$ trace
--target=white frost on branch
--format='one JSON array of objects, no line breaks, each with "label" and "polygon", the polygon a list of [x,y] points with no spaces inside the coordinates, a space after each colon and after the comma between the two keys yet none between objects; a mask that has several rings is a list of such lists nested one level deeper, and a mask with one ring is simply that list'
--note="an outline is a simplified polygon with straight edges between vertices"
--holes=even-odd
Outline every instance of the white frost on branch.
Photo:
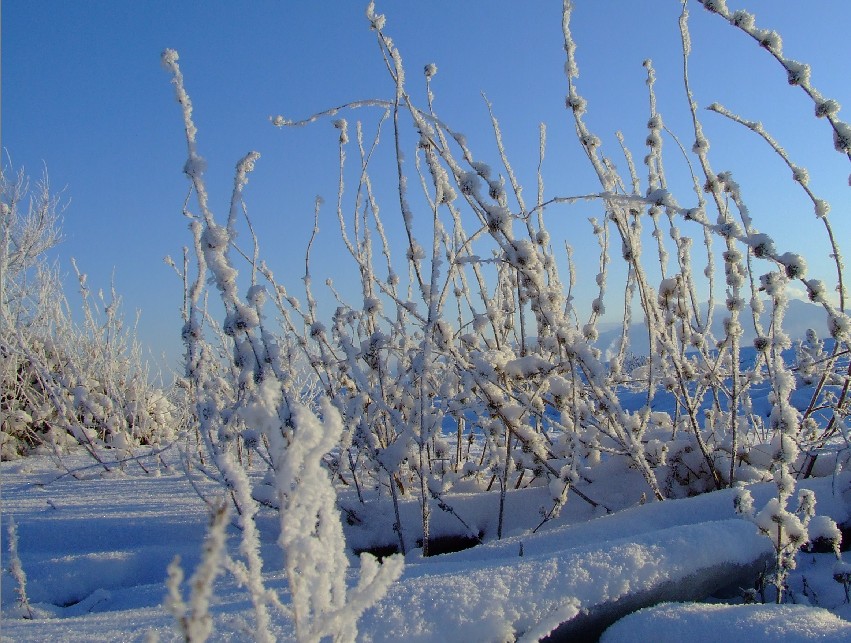
[{"label": "white frost on branch", "polygon": [[321,420],[306,407],[296,402],[289,402],[289,418],[282,434],[279,413],[283,414],[283,394],[275,378],[267,377],[259,386],[255,399],[242,413],[244,418],[263,430],[270,442],[280,513],[281,532],[279,542],[285,556],[285,565],[291,593],[293,613],[298,639],[302,641],[318,641],[326,635],[337,641],[354,641],[357,634],[357,621],[364,610],[380,600],[401,574],[404,564],[402,556],[388,557],[380,566],[369,554],[362,555],[360,577],[357,587],[346,592],[346,572],[349,565],[335,491],[329,473],[323,465],[323,456],[338,445],[343,432],[343,423],[338,411],[324,398],[320,404]]}]

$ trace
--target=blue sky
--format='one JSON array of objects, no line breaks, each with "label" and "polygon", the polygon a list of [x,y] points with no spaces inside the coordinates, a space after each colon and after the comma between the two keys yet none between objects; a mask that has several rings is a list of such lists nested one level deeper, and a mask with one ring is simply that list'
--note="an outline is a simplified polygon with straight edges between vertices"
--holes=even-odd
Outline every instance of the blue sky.
[{"label": "blue sky", "polygon": [[[65,241],[55,253],[67,273],[73,255],[95,286],[108,286],[112,275],[129,317],[141,309],[140,339],[156,353],[179,354],[181,283],[161,259],[178,255],[190,240],[181,209],[188,185],[181,171],[186,155],[180,112],[159,55],[165,47],[178,49],[199,130],[199,151],[208,160],[207,180],[217,215],[225,216],[235,162],[251,149],[262,153],[245,197],[261,239],[261,252],[282,282],[298,294],[316,194],[333,203],[337,192],[336,133],[327,120],[302,129],[276,130],[268,120],[274,113],[296,118],[351,100],[393,95],[361,2],[87,1],[6,0],[2,7],[2,144],[15,165],[37,177],[46,165],[52,185],[70,201],[64,220]],[[411,93],[422,98],[421,70],[426,63],[437,63],[436,108],[444,121],[466,134],[482,160],[499,165],[481,93],[485,91],[503,127],[506,147],[530,199],[535,193],[539,122],[546,122],[549,131],[545,174],[547,196],[579,194],[597,190],[564,109],[565,84],[559,2],[439,1],[411,3],[385,2],[378,5],[406,63]],[[622,129],[638,162],[642,158],[648,107],[642,60],[654,59],[660,109],[667,125],[691,144],[682,86],[677,2],[578,1],[572,25],[579,45],[580,91],[589,101],[587,121],[617,162],[616,130]],[[803,92],[787,85],[783,70],[748,37],[693,4],[691,80],[701,107],[717,100],[747,118],[761,120],[799,164],[810,169],[812,189],[833,204],[832,220],[840,240],[850,238],[848,160],[833,151],[828,123],[816,120]],[[783,165],[755,136],[713,114],[704,115],[715,170],[731,170],[742,185],[757,227],[775,237],[781,249],[799,251],[808,258],[813,276],[831,278],[825,234]],[[780,31],[786,55],[811,64],[816,88],[850,106],[851,3],[841,0],[808,3],[762,0],[728,4],[755,12],[758,24]],[[597,259],[586,217],[600,215],[599,206],[587,204],[550,212],[554,242],[565,236],[577,248],[581,295],[590,293]],[[313,278],[320,284],[327,275],[349,289],[354,266],[343,255],[332,207],[325,206]],[[382,212],[388,222],[396,220],[390,174],[386,174]],[[682,172],[671,139],[664,142],[672,178]],[[346,116],[372,127],[377,114],[357,112]],[[673,190],[683,202],[690,197],[688,184]],[[612,307],[620,298],[617,284],[611,286]]]}]

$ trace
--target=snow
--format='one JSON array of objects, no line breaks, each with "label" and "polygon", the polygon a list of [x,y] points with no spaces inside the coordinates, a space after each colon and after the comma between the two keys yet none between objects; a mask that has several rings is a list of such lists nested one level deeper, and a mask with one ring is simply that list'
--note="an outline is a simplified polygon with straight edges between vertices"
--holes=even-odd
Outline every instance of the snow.
[{"label": "snow", "polygon": [[[736,515],[733,489],[683,499],[638,504],[628,492],[621,496],[626,508],[606,516],[573,496],[559,515],[533,534],[531,530],[540,520],[539,510],[551,501],[547,488],[517,490],[508,493],[506,539],[495,541],[493,517],[498,494],[447,494],[445,499],[486,541],[484,545],[451,554],[423,558],[418,548],[408,553],[404,574],[377,605],[366,611],[358,624],[358,641],[534,640],[571,619],[581,631],[602,627],[625,612],[666,600],[697,600],[722,590],[755,563],[763,564],[773,548],[752,523]],[[13,578],[5,572],[2,579],[2,636],[17,641],[144,641],[151,632],[164,642],[182,638],[164,604],[168,566],[176,554],[188,579],[198,566],[209,514],[173,455],[157,465],[145,464],[155,474],[144,477],[138,469],[105,476],[89,468],[87,481],[61,476],[46,456],[0,464],[3,482],[3,512],[18,522],[20,559],[27,578],[27,591],[36,620],[21,619]],[[634,619],[668,619],[663,627],[688,628],[753,628],[755,640],[779,629],[797,637],[816,624],[840,641],[848,623],[813,607],[699,606],[687,609],[668,606],[639,613]],[[219,573],[210,602],[214,640],[249,641],[256,634],[249,591],[225,568]],[[802,554],[790,587],[797,600],[812,601],[846,617],[851,616],[841,585],[833,580],[834,554]],[[256,517],[264,584],[289,602],[277,515],[265,509]],[[817,511],[841,522],[849,519],[847,474],[836,479],[824,478],[799,483],[817,496]],[[394,534],[343,524],[349,547],[393,541]],[[270,606],[270,633],[278,640],[294,640],[293,622]],[[465,533],[455,516],[435,510],[431,535]],[[750,486],[756,506],[762,507],[776,491],[773,482]],[[227,530],[228,552],[236,559],[241,538],[234,525]],[[351,587],[365,570],[352,555],[347,586]],[[195,475],[194,484],[213,499],[216,485]],[[416,501],[401,504],[402,513],[419,511]],[[662,624],[640,622],[635,627],[662,628]],[[631,486],[629,477],[607,484]]]},{"label": "snow", "polygon": [[[202,215],[191,224],[199,268],[198,285],[187,290],[185,338],[193,401],[207,454],[184,455],[177,445],[110,469],[75,454],[58,463],[42,455],[2,465],[4,514],[9,516],[8,571],[2,575],[2,634],[14,640],[237,640],[486,641],[594,638],[611,625],[606,640],[654,640],[684,636],[794,640],[849,635],[849,566],[838,554],[801,551],[811,538],[837,545],[840,524],[851,519],[851,473],[840,451],[849,445],[841,398],[828,432],[841,430],[819,457],[816,480],[796,480],[806,450],[823,446],[799,437],[803,425],[811,436],[833,409],[829,390],[801,414],[816,378],[811,366],[826,355],[814,333],[797,351],[802,360],[796,374],[779,355],[792,346],[784,321],[789,280],[805,278],[806,262],[754,228],[732,173],[707,174],[707,143],[697,122],[693,132],[709,190],[719,201],[722,189],[742,215],[740,225],[719,204],[717,224],[710,226],[703,206],[684,211],[665,186],[660,155],[662,119],[655,111],[653,68],[646,62],[651,96],[649,183],[644,197],[627,151],[635,196],[623,196],[613,169],[598,149],[603,143],[580,119],[585,106],[572,81],[578,74],[568,27],[570,2],[565,2],[564,28],[569,96],[578,136],[602,183],[601,198],[614,222],[631,201],[650,209],[663,275],[656,294],[640,268],[641,234],[621,233],[622,256],[644,293],[649,346],[666,360],[650,360],[610,386],[608,366],[586,340],[601,342],[598,316],[604,314],[610,229],[591,218],[603,258],[590,320],[584,327],[565,321],[565,305],[544,231],[528,225],[529,241],[514,236],[526,211],[494,117],[495,137],[521,216],[510,208],[504,178],[472,159],[464,136],[410,108],[434,189],[434,208],[457,201],[456,185],[500,249],[491,259],[462,255],[456,265],[504,263],[510,297],[482,295],[480,315],[470,302],[473,334],[465,335],[470,355],[453,352],[454,326],[440,318],[441,237],[452,265],[448,230],[436,220],[431,257],[414,237],[400,149],[396,151],[400,205],[409,240],[406,255],[429,319],[410,333],[401,320],[420,317],[418,301],[401,301],[392,273],[386,290],[373,272],[367,231],[345,242],[362,272],[363,312],[341,306],[330,325],[319,320],[306,269],[307,314],[272,280],[273,291],[291,303],[306,329],[296,342],[323,347],[308,362],[327,375],[329,401],[304,392],[306,407],[291,399],[280,346],[263,328],[262,289],[254,284],[241,299],[232,254],[241,195],[258,155],[250,152],[238,165],[227,226],[217,225],[208,204],[190,103],[174,50],[162,54],[182,109],[188,149],[186,167]],[[705,222],[711,267],[711,233],[725,240],[726,303],[716,370],[708,365],[712,353],[685,354],[685,343],[705,347],[711,336],[689,322],[701,317],[682,303],[693,294],[683,241],[680,274],[667,276],[668,255],[658,223],[663,209]],[[735,243],[783,268],[759,277],[760,289],[773,298],[769,334],[754,320],[758,351],[742,348],[743,287],[752,284],[754,314],[761,310],[750,264]],[[204,333],[203,285],[208,271],[227,313],[220,330],[234,349],[228,386],[217,374]],[[731,20],[777,57],[797,84],[809,86],[809,67],[781,57],[781,38],[719,0],[703,0],[705,7]],[[512,326],[514,289],[535,314],[539,336],[527,335],[520,315],[519,351],[508,341],[487,341]],[[381,32],[380,48],[394,80],[397,107],[408,102],[400,53]],[[84,380],[72,393],[87,425],[110,401]],[[827,306],[822,282],[807,281],[811,299],[825,303],[833,338],[848,336],[851,318]],[[461,465],[462,416],[480,414],[470,436],[468,455],[478,430],[486,439],[471,461]],[[348,481],[339,465],[361,430],[366,435],[360,485],[353,462]],[[458,415],[455,470],[447,471],[448,442],[439,433],[446,410]],[[396,306],[400,330],[362,327],[349,334],[357,319],[381,317],[383,305]],[[416,349],[391,393],[389,376],[376,366],[393,343],[386,365]],[[364,162],[360,181],[389,259]],[[851,126],[832,120],[837,150],[851,148]],[[138,443],[113,434],[103,452],[129,454]],[[441,540],[463,541],[472,548],[436,556]],[[447,151],[451,135],[472,171],[461,170]],[[736,601],[765,599],[773,590],[787,605],[738,605]],[[348,138],[347,120],[338,118],[341,170]],[[452,391],[462,383],[481,402],[470,406]],[[620,349],[616,364],[621,374],[627,347],[619,337],[603,345]],[[372,29],[382,31],[385,21],[370,2],[367,13]],[[460,355],[464,372],[443,371],[437,366]],[[739,422],[753,430],[753,443],[737,444]],[[387,440],[368,434],[376,418],[389,430]],[[738,361],[765,359],[765,369],[739,369]],[[723,469],[743,487],[721,490]],[[91,428],[73,427],[79,441],[95,441]],[[558,398],[573,394],[573,418]],[[578,382],[594,395],[594,404],[581,399]],[[832,119],[833,105],[817,101],[817,109]],[[560,409],[561,432],[546,432]],[[790,164],[797,181],[806,182],[806,172]],[[15,426],[33,419],[25,413],[11,418]],[[264,272],[255,252],[250,273]],[[739,374],[752,385],[740,397]],[[813,199],[819,217],[827,213],[824,202]],[[74,469],[74,475],[57,474],[57,464]],[[787,504],[797,487],[800,508]],[[547,385],[557,407],[541,397]],[[458,304],[468,289],[454,286]],[[244,423],[243,444],[232,441]],[[512,461],[520,472],[509,484]],[[535,480],[520,488],[529,469]],[[490,200],[479,194],[486,181]]]},{"label": "snow", "polygon": [[[558,549],[559,534],[529,539],[529,546],[518,537],[500,545],[499,550],[513,549],[514,556],[489,560],[489,547],[479,548],[478,560],[455,560],[453,555],[441,556],[439,561],[410,565],[395,592],[369,612],[360,626],[364,641],[465,641],[476,640],[484,633],[523,635],[532,630],[544,634],[581,610],[611,603],[639,593],[651,593],[668,583],[689,577],[724,573],[718,578],[719,588],[727,585],[731,567],[744,566],[771,552],[767,542],[752,527],[739,519],[649,531],[639,535]],[[548,549],[546,553],[528,554],[539,549]],[[545,540],[548,544],[539,548],[537,540]],[[520,541],[525,545],[520,557]]]},{"label": "snow", "polygon": [[824,609],[793,605],[739,605],[686,603],[682,604],[666,603],[634,613],[607,630],[601,639],[601,643],[611,643],[659,640],[747,640],[753,643],[783,641],[787,643],[808,641],[843,642],[851,639],[851,624]]}]

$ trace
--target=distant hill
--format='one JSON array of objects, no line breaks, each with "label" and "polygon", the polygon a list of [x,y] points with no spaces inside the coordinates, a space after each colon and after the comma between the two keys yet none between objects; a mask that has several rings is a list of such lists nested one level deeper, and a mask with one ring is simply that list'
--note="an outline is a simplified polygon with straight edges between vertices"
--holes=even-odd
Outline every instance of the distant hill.
[{"label": "distant hill", "polygon": [[[785,330],[793,340],[803,338],[809,328],[813,328],[821,338],[828,337],[827,324],[827,315],[821,306],[808,302],[796,299],[791,299],[786,313],[783,326]],[[649,353],[649,342],[644,324],[639,322],[631,325],[629,335],[631,352],[640,355],[645,355]],[[620,327],[602,331],[596,344],[603,351],[614,345],[621,335]],[[724,307],[716,306],[712,324],[712,331],[715,337],[719,338],[723,336],[723,319],[729,314]],[[749,345],[756,336],[747,316],[743,321],[744,333],[742,340],[743,345]],[[767,329],[769,316],[767,311],[760,317],[763,324]]]}]

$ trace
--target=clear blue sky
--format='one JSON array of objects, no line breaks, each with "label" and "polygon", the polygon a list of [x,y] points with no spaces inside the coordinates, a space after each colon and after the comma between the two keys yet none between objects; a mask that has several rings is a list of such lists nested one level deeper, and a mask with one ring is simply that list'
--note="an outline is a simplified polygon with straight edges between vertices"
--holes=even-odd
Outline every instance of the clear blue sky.
[{"label": "clear blue sky", "polygon": [[[251,149],[262,154],[245,196],[261,239],[262,253],[283,283],[298,294],[316,194],[333,203],[336,193],[336,133],[327,121],[299,130],[275,130],[267,117],[279,113],[296,118],[354,99],[392,96],[392,88],[363,14],[366,2],[228,2],[97,0],[80,1],[6,0],[2,5],[2,144],[15,164],[36,177],[46,165],[53,186],[71,200],[63,223],[66,239],[56,253],[67,272],[73,255],[95,286],[108,286],[112,273],[129,317],[141,308],[140,338],[156,352],[179,353],[181,284],[161,260],[190,241],[181,209],[188,185],[181,171],[186,155],[180,112],[159,55],[165,47],[177,48],[195,110],[200,153],[209,161],[207,177],[217,215],[225,216],[235,162]],[[481,92],[486,92],[504,129],[505,142],[529,198],[534,196],[538,122],[548,124],[547,196],[583,193],[598,189],[576,142],[566,110],[559,2],[435,1],[427,2],[381,2],[378,7],[406,62],[410,88],[421,97],[421,69],[433,61],[440,70],[434,82],[438,113],[457,130],[465,132],[481,158],[498,167]],[[617,160],[615,131],[622,128],[638,162],[643,156],[647,106],[643,58],[655,60],[660,108],[666,122],[690,146],[692,137],[685,118],[677,24],[679,1],[580,0],[572,24],[579,45],[580,91],[589,101],[588,123]],[[840,239],[851,240],[849,162],[833,150],[828,125],[812,117],[812,106],[798,89],[787,86],[783,70],[749,39],[695,4],[692,8],[692,81],[701,107],[717,100],[747,118],[760,119],[811,174],[813,189],[833,204],[832,219]],[[757,227],[777,238],[779,248],[805,253],[815,276],[831,278],[824,233],[782,164],[755,136],[713,114],[704,115],[715,170],[732,170],[745,190]],[[753,10],[760,25],[780,31],[786,55],[812,64],[814,85],[849,108],[840,115],[851,119],[851,41],[847,36],[851,7],[847,0],[730,2],[730,7]],[[600,214],[599,207],[588,204],[551,213],[554,236],[566,235],[577,248],[583,292],[594,279],[596,259],[586,217]],[[346,288],[354,266],[342,256],[331,205],[324,209],[314,280],[332,276]],[[392,185],[384,185],[383,213],[388,222],[395,219]],[[669,168],[678,162],[671,139],[665,141]],[[690,198],[687,185],[674,190],[682,202]],[[374,115],[356,113],[346,117],[374,122]],[[621,296],[613,285],[610,303],[614,307]]]}]

